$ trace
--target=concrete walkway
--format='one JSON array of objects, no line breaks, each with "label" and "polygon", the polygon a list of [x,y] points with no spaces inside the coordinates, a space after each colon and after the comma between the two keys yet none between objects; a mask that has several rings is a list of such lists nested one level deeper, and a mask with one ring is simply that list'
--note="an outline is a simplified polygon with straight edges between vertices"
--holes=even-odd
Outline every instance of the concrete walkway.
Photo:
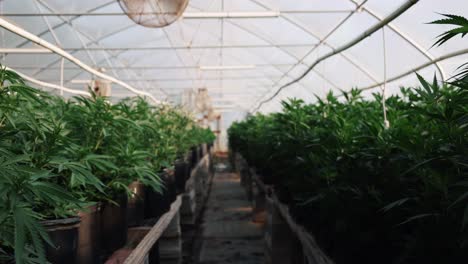
[{"label": "concrete walkway", "polygon": [[198,239],[201,244],[201,250],[198,263],[203,264],[219,264],[223,263],[244,264],[257,264],[264,263],[263,252],[263,225],[252,222],[252,209],[251,204],[247,199],[246,193],[240,183],[240,179],[238,175],[233,173],[217,172],[214,177],[211,192],[202,220],[202,230],[201,235]]}]

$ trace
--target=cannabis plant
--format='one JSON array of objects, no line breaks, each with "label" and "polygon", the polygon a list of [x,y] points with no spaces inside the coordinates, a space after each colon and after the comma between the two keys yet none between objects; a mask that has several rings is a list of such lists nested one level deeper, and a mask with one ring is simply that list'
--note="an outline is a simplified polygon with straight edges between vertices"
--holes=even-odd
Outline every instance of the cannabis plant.
[{"label": "cannabis plant", "polygon": [[[0,197],[2,201],[0,208],[0,247],[4,255],[13,255],[16,263],[34,262],[45,263],[45,256],[43,240],[50,242],[46,233],[39,222],[46,217],[65,216],[71,212],[72,208],[80,208],[80,201],[74,196],[57,184],[63,180],[60,170],[53,163],[51,158],[56,143],[54,138],[49,141],[48,136],[57,135],[60,126],[53,122],[38,122],[43,113],[36,110],[38,105],[44,106],[42,99],[47,98],[45,94],[26,85],[18,75],[0,66]],[[50,210],[43,211],[44,207]],[[46,144],[50,145],[44,150]]]},{"label": "cannabis plant", "polygon": [[[288,203],[294,217],[314,234],[322,248],[338,263],[468,263],[468,188],[468,88],[465,68],[448,83],[441,83],[435,78],[430,82],[418,75],[421,87],[401,88],[401,95],[387,97],[388,119],[391,125],[387,128],[382,119],[382,95],[374,94],[372,99],[364,99],[358,89],[343,93],[341,101],[332,92],[312,105],[293,99],[283,102],[283,111],[275,114],[251,116],[244,121],[233,125],[229,130],[229,142],[232,149],[241,153],[251,165],[259,168],[265,179],[269,178],[283,202]],[[467,19],[447,14],[447,18],[433,22],[437,24],[453,24],[459,26],[441,35],[435,45],[441,45],[455,36],[467,34]]]},{"label": "cannabis plant", "polygon": [[158,192],[163,191],[163,186],[157,174],[164,168],[169,168],[193,146],[212,141],[215,137],[211,131],[198,127],[190,116],[178,108],[166,106],[152,106],[142,98],[127,99],[115,104],[102,97],[76,97],[69,100],[51,95],[30,87],[15,73],[0,67],[0,197],[3,202],[0,206],[0,260],[5,262],[28,263],[45,263],[44,242],[51,243],[40,222],[47,219],[65,218],[76,215],[79,210],[92,203],[103,201],[113,201],[122,194],[132,194],[128,184],[138,181]]}]

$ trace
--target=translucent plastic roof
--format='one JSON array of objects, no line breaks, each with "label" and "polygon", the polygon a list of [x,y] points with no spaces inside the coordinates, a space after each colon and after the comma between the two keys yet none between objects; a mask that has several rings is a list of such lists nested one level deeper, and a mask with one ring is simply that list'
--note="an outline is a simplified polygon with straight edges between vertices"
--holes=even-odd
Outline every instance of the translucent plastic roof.
[{"label": "translucent plastic roof", "polygon": [[[415,70],[428,77],[437,74],[439,78],[451,76],[457,67],[468,60],[466,45],[462,40],[451,41],[442,47],[431,48],[436,36],[448,28],[426,23],[442,17],[437,13],[463,14],[468,8],[468,1],[456,0],[240,0],[233,1],[213,0],[191,0],[183,17],[166,28],[146,28],[136,24],[124,15],[116,0],[0,0],[2,18],[51,43],[57,45],[89,66],[106,69],[106,73],[140,90],[149,92],[159,99],[179,102],[184,91],[208,88],[215,106],[221,111],[238,112],[253,110],[263,101],[273,95],[278,88],[302,75],[318,58],[343,46],[387,18],[409,3],[416,2],[389,23],[355,45],[319,63],[300,81],[284,89],[272,100],[262,104],[260,111],[279,111],[280,99],[295,97],[311,101],[317,96],[323,96],[330,90],[334,91],[376,87],[365,93],[376,92],[387,76],[389,82],[387,88],[390,93],[397,92],[400,85],[416,85]],[[60,84],[61,68],[61,56],[51,53],[38,53],[18,54],[18,49],[37,49],[41,47],[11,32],[0,29],[1,63],[44,82]],[[64,86],[79,90],[84,90],[83,81],[94,77],[70,61],[64,60]],[[132,92],[114,83],[112,95],[116,97],[132,96]],[[384,41],[386,58],[384,61]]]}]

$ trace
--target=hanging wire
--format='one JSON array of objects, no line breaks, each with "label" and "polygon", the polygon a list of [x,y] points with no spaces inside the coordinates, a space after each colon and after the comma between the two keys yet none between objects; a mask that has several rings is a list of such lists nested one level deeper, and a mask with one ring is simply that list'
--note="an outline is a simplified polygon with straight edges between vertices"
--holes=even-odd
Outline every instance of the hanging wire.
[{"label": "hanging wire", "polygon": [[383,47],[384,73],[384,82],[382,86],[381,85],[382,97],[383,116],[384,118],[384,125],[386,129],[390,128],[390,123],[388,120],[387,116],[386,97],[387,74],[387,63],[386,44],[385,31],[385,27],[383,27],[382,30]]},{"label": "hanging wire", "polygon": [[[196,63],[196,60],[193,54],[191,49],[193,41],[195,37],[195,35],[192,36],[188,42],[185,40],[187,39],[186,34],[184,30],[184,28],[180,19],[176,24],[178,29],[179,35],[183,43],[187,43],[187,46],[188,47],[187,52],[188,56],[190,57],[192,62]],[[186,70],[187,74],[190,78],[192,82],[193,87],[196,87],[197,81],[202,84],[202,79],[201,72],[198,70],[195,75],[194,79],[190,73],[190,71]],[[197,30],[195,34],[199,34]]]},{"label": "hanging wire", "polygon": [[[63,58],[61,59],[60,70],[60,86],[63,87],[64,85],[64,65],[65,59]],[[60,91],[60,95],[63,96],[64,94],[64,92],[62,88]]]},{"label": "hanging wire", "polygon": [[[1,33],[2,45],[2,47],[6,47],[6,43],[5,40],[6,42],[5,33],[5,29],[2,28],[0,33]],[[0,0],[0,15],[4,14],[3,13],[3,10],[4,0]],[[2,56],[2,62],[5,62],[6,58],[6,53],[3,53]]]},{"label": "hanging wire", "polygon": [[326,60],[351,48],[370,36],[374,33],[388,24],[398,17],[419,1],[420,0],[409,0],[401,6],[379,22],[347,43],[339,47],[337,47],[331,51],[320,57],[320,59],[314,62],[310,65],[306,71],[296,78],[289,82],[279,87],[272,95],[265,99],[260,102],[256,107],[251,110],[252,112],[256,112],[266,103],[274,99],[281,91],[290,86],[297,83],[308,75],[317,65]]},{"label": "hanging wire", "polygon": [[[56,34],[47,17],[43,16],[42,18],[54,40],[57,46],[61,48],[63,48],[62,44],[60,40]],[[64,87],[64,59],[62,56],[60,66],[60,87]],[[43,11],[41,7],[37,1],[34,1],[35,6],[39,13],[42,13]],[[60,89],[60,96],[64,96],[64,92],[63,89]]]},{"label": "hanging wire", "polygon": [[[55,32],[48,19],[46,16],[43,16],[42,18],[54,40],[58,47],[63,48],[62,44]],[[41,13],[43,12],[42,8],[40,6],[37,1],[33,1],[37,10]]]},{"label": "hanging wire", "polygon": [[[188,43],[188,47],[192,47],[193,43],[195,39],[199,34],[201,27],[203,23],[206,23],[205,20],[201,20],[197,25],[195,31],[190,39]],[[195,65],[200,65],[201,63],[202,58],[204,58],[206,53],[209,49],[203,49],[198,59],[196,59],[192,52],[189,52],[189,54],[192,58],[192,59],[195,63]],[[201,86],[206,86],[206,83],[203,77],[203,74],[199,67],[196,74],[198,79],[198,81],[203,85]],[[205,11],[209,11],[214,5],[215,4],[215,0],[211,0],[211,1]]]},{"label": "hanging wire", "polygon": [[[224,18],[221,18],[220,29],[220,45],[221,47],[219,51],[220,63],[221,66],[225,65],[224,64],[224,55],[223,51],[224,39],[224,30],[225,22]],[[220,87],[222,93],[224,89],[224,72],[222,71],[220,71]],[[226,1],[222,0],[221,3],[222,12],[226,11],[225,10],[225,2]]]}]

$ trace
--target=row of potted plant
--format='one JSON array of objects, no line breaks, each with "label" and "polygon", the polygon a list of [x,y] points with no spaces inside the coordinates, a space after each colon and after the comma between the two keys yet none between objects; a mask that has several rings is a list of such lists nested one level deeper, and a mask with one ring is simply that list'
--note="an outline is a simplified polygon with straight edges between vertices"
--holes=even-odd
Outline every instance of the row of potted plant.
[{"label": "row of potted plant", "polygon": [[[164,181],[178,159],[186,159],[187,153],[201,144],[211,142],[214,137],[210,130],[198,127],[191,116],[180,109],[167,106],[153,106],[141,98],[127,99],[115,104],[102,97],[77,97],[67,100],[28,86],[16,73],[0,67],[0,200],[0,262],[33,263],[58,263],[57,259],[74,250],[78,232],[90,236],[95,227],[86,224],[96,225],[95,220],[80,224],[80,220],[91,218],[98,210],[100,217],[100,234],[103,250],[99,253],[108,254],[117,247],[121,246],[126,237],[126,215],[122,215],[129,199],[135,198],[135,184],[141,184],[154,193],[163,193],[169,189]],[[72,262],[69,255],[67,261]]]},{"label": "row of potted plant", "polygon": [[[385,99],[388,121],[384,123],[381,94],[374,94],[373,99],[365,99],[358,90],[342,93],[340,97],[330,94],[324,99],[317,98],[317,103],[310,104],[294,99],[283,102],[283,112],[266,115],[258,114],[233,125],[229,130],[229,142],[231,151],[240,153],[258,172],[265,183],[272,184],[279,198],[289,205],[291,214],[314,235],[322,249],[337,263],[468,263],[468,158],[468,72],[464,71],[449,83],[440,83],[435,79],[430,83],[419,76],[421,87],[401,88],[401,95],[394,95]],[[454,16],[439,22],[446,24],[459,21],[459,17]],[[451,37],[467,30],[451,31]],[[442,34],[441,39],[447,38],[448,34]]]}]

